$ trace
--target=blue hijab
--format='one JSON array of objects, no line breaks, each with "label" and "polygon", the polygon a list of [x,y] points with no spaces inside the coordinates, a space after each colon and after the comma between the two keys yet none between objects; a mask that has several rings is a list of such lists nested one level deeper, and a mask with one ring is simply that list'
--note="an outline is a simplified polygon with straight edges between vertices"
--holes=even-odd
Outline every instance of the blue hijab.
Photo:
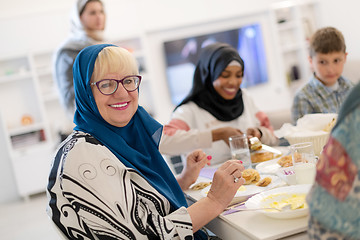
[{"label": "blue hijab", "polygon": [[140,105],[131,120],[125,127],[115,127],[104,120],[100,114],[91,90],[90,82],[93,71],[96,58],[103,48],[115,45],[105,44],[86,47],[78,54],[73,66],[73,75],[75,95],[76,109],[74,120],[76,127],[73,129],[88,133],[92,135],[109,149],[125,166],[136,170],[156,189],[164,196],[168,199],[172,207],[172,211],[182,206],[187,206],[187,202],[181,189],[174,176],[158,150],[158,146],[160,141],[162,130],[162,125],[155,121]]}]

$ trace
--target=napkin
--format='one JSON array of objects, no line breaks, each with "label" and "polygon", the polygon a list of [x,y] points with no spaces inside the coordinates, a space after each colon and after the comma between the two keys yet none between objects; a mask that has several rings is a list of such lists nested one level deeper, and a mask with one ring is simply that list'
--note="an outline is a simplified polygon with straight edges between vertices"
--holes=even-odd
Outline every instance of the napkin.
[{"label": "napkin", "polygon": [[297,120],[296,126],[289,123],[285,123],[279,130],[274,131],[274,134],[279,138],[290,136],[297,136],[299,137],[312,135],[312,136],[316,135],[320,135],[325,133],[324,128],[331,122],[333,118],[337,118],[337,113],[329,113],[325,114],[321,113],[317,113],[315,114],[308,114]]},{"label": "napkin", "polygon": [[210,179],[213,179],[214,173],[216,172],[217,168],[207,167],[205,167],[201,169],[200,172],[199,176]]}]

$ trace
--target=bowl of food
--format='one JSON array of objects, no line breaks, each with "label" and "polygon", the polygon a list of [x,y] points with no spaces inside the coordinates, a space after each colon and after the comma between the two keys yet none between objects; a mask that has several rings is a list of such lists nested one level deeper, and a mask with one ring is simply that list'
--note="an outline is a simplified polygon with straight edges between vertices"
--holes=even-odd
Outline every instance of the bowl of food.
[{"label": "bowl of food", "polygon": [[[276,188],[257,194],[249,198],[245,203],[245,207],[249,209],[261,209],[256,211],[260,212],[269,217],[279,219],[290,219],[304,217],[308,215],[308,206],[306,202],[306,196],[310,190],[312,184],[303,184],[301,185],[295,185]],[[280,210],[270,209],[271,208],[281,209]]]}]

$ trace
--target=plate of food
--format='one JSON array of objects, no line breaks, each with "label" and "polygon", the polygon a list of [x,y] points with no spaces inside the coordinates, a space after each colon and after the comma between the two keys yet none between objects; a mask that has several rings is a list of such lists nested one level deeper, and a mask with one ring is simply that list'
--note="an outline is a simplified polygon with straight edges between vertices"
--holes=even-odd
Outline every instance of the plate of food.
[{"label": "plate of food", "polygon": [[276,149],[266,145],[262,144],[262,148],[258,150],[252,150],[250,155],[252,164],[254,166],[263,162],[266,162],[282,156],[282,152]]},{"label": "plate of food", "polygon": [[262,162],[256,165],[255,169],[261,174],[275,174],[282,168],[284,168],[292,166],[292,156],[290,155],[286,155],[281,157],[280,157],[264,162]]},{"label": "plate of food", "polygon": [[[282,219],[288,219],[304,217],[308,215],[308,206],[306,202],[306,196],[310,190],[312,185],[310,184],[305,184],[301,185],[297,185],[275,188],[255,195],[249,198],[245,203],[245,208],[251,209],[268,208],[263,210],[255,210],[264,214],[269,217],[273,218]],[[275,208],[277,209],[270,209]]]},{"label": "plate of food", "polygon": [[268,161],[257,164],[255,168],[260,174],[276,174],[276,172],[282,167],[277,163],[279,159],[280,158],[276,158]]},{"label": "plate of food", "polygon": [[249,139],[250,156],[253,167],[259,163],[267,161],[280,157],[283,153],[277,149],[271,147],[261,143],[261,142],[257,137],[253,137]]},{"label": "plate of food", "polygon": [[[282,181],[278,176],[272,175],[262,175],[258,173],[255,169],[247,169],[243,171],[243,177],[246,181],[246,183],[240,187],[234,197],[234,200],[238,201],[243,199],[244,200],[249,197],[260,192],[274,188],[278,186],[282,183]],[[211,185],[201,190],[201,196],[206,197],[210,189]]]}]

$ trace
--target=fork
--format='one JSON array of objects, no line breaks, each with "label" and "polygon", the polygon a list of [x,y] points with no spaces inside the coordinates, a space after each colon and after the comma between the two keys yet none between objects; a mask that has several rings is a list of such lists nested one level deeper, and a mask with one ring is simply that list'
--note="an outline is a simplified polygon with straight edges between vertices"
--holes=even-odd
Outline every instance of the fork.
[{"label": "fork", "polygon": [[280,208],[273,208],[269,207],[263,208],[252,208],[246,209],[248,208],[239,209],[235,209],[231,208],[223,213],[223,215],[228,215],[230,214],[239,212],[244,211],[249,211],[266,210],[275,210],[281,212],[289,210],[291,210],[291,204],[287,204]]},{"label": "fork", "polygon": [[247,209],[246,208],[242,209],[229,209],[233,211],[227,211],[223,213],[223,215],[227,215],[243,211],[250,211],[265,210],[275,210],[280,212],[282,211],[281,209],[273,208],[253,208],[249,209],[251,208]]},{"label": "fork", "polygon": [[228,207],[224,209],[224,211],[228,211],[228,210],[236,208],[245,204],[246,201],[242,201],[244,202],[240,202],[229,205]]}]

